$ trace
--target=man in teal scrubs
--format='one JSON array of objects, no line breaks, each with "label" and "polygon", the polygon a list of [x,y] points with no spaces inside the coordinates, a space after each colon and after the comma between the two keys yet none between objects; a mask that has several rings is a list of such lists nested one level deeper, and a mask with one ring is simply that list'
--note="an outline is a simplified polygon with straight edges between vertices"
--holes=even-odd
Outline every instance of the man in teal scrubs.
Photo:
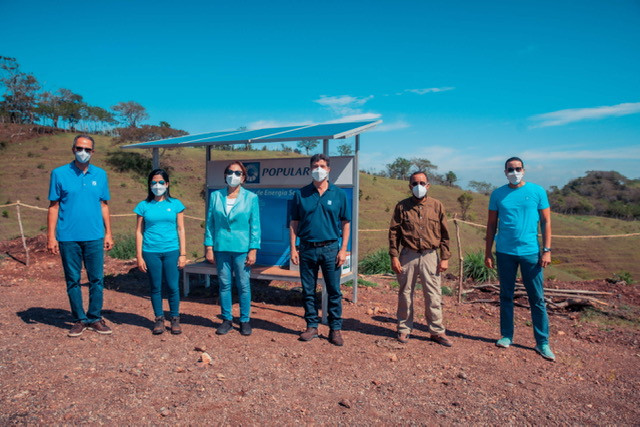
[{"label": "man in teal scrubs", "polygon": [[[497,266],[500,282],[500,328],[502,337],[496,342],[497,347],[506,348],[511,345],[514,332],[513,315],[515,282],[518,267],[520,267],[523,283],[526,289],[530,306],[534,335],[536,342],[535,350],[547,360],[556,360],[548,342],[549,334],[548,319],[543,289],[544,279],[542,270],[551,263],[551,228],[550,207],[546,193],[542,187],[522,180],[525,172],[523,162],[519,157],[511,157],[505,163],[505,175],[510,183],[495,190],[490,197],[486,236],[485,263],[487,267],[494,268],[494,259],[492,253],[494,238],[496,243]],[[543,248],[541,253],[538,238],[538,223],[541,229]]]},{"label": "man in teal scrubs", "polygon": [[[103,293],[103,271],[104,249],[109,250],[113,247],[108,201],[110,197],[106,171],[89,163],[96,147],[93,138],[87,135],[77,135],[71,148],[76,160],[52,170],[49,191],[50,205],[48,209],[48,237],[47,248],[53,255],[60,252],[74,324],[67,334],[71,337],[78,337],[86,328],[102,334],[112,334],[111,330],[102,319]],[[89,308],[84,311],[80,281],[83,262],[89,279]]]}]

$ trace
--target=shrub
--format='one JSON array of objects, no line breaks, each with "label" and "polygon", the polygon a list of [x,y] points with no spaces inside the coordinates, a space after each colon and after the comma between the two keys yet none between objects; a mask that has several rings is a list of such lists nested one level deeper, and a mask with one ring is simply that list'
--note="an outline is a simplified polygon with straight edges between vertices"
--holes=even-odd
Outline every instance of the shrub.
[{"label": "shrub", "polygon": [[614,283],[622,281],[626,282],[626,284],[630,285],[634,283],[634,281],[631,274],[627,271],[620,271],[617,273],[613,274],[611,279],[608,280],[613,283]]},{"label": "shrub", "polygon": [[[377,287],[378,285],[377,283],[365,280],[361,278],[358,278],[358,286],[361,287]],[[352,287],[353,286],[353,282],[352,280],[345,283],[344,282],[344,286],[348,287]]]},{"label": "shrub", "polygon": [[3,210],[2,213],[2,217],[7,218],[9,217],[9,212],[7,210]]},{"label": "shrub", "polygon": [[115,242],[114,246],[110,252],[109,250],[109,256],[113,258],[125,260],[131,259],[136,257],[136,248],[135,235],[131,234],[126,235],[119,235],[115,237]]},{"label": "shrub", "polygon": [[359,263],[359,272],[363,274],[380,274],[393,273],[390,258],[386,249],[380,249],[367,255]]},{"label": "shrub", "polygon": [[453,295],[453,291],[450,287],[446,286],[443,286],[441,287],[442,295],[449,296]]},{"label": "shrub", "polygon": [[106,162],[118,172],[127,172],[129,171],[141,177],[145,177],[153,170],[152,159],[144,156],[139,153],[129,152],[116,151],[108,153]]},{"label": "shrub", "polygon": [[497,270],[488,268],[484,263],[484,252],[480,250],[475,252],[465,254],[463,272],[464,278],[470,278],[476,282],[483,283],[497,280]]}]

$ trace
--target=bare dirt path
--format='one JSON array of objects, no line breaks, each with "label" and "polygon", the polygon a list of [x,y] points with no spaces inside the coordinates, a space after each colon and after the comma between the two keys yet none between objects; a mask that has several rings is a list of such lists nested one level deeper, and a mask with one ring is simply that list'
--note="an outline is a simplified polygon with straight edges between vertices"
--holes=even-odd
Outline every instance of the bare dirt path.
[{"label": "bare dirt path", "polygon": [[[243,338],[236,329],[223,337],[215,335],[219,310],[210,297],[187,298],[181,306],[184,334],[151,336],[151,305],[145,294],[145,277],[133,270],[133,263],[107,259],[104,316],[115,333],[104,337],[90,331],[75,339],[65,337],[71,321],[59,258],[45,254],[41,235],[29,243],[35,248],[28,268],[13,258],[22,259],[17,240],[0,244],[0,354],[0,424],[48,423],[261,424],[327,423],[336,424],[504,424],[638,424],[640,417],[640,340],[637,327],[580,322],[576,314],[562,312],[551,316],[552,345],[558,360],[552,364],[534,353],[528,310],[516,308],[516,345],[504,351],[493,346],[498,333],[498,307],[491,304],[457,304],[452,297],[445,297],[445,323],[454,345],[447,349],[431,342],[422,316],[408,345],[394,341],[396,292],[384,280],[375,288],[360,288],[358,304],[350,303],[351,290],[345,289],[344,323],[346,345],[340,349],[326,341],[327,329],[320,329],[325,337],[306,343],[297,342],[297,334],[304,326],[298,292],[290,286],[276,283],[255,285],[252,314],[254,335]],[[572,285],[615,292],[608,302],[615,305],[639,304],[638,286],[615,287],[600,281]],[[199,347],[212,356],[211,365],[201,364]]]}]

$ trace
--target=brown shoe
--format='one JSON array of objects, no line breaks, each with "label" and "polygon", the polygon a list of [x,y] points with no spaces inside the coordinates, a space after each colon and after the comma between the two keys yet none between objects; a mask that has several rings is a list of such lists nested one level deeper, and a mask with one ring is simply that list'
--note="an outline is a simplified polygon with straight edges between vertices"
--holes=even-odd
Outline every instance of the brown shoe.
[{"label": "brown shoe", "polygon": [[181,334],[182,330],[179,321],[179,316],[174,316],[176,317],[171,317],[171,333],[175,335]]},{"label": "brown shoe", "polygon": [[70,337],[77,337],[81,335],[86,328],[86,325],[81,321],[77,321],[79,322],[74,323],[70,330],[69,330],[67,335]]},{"label": "brown shoe", "polygon": [[341,334],[341,330],[330,330],[329,337],[329,342],[337,346],[342,346],[344,345],[344,341]]},{"label": "brown shoe", "polygon": [[439,344],[447,347],[451,347],[452,346],[452,342],[451,341],[447,339],[445,335],[431,335],[431,340]]},{"label": "brown shoe", "polygon": [[102,319],[98,321],[87,325],[87,330],[92,330],[98,333],[103,335],[107,335],[112,334],[112,330],[108,327],[103,319]]},{"label": "brown shoe", "polygon": [[405,344],[409,342],[409,333],[398,332],[397,335],[397,340],[401,343]]},{"label": "brown shoe", "polygon": [[152,332],[154,335],[158,335],[164,333],[165,329],[165,320],[164,316],[160,316],[155,318],[155,321],[154,326]]},{"label": "brown shoe", "polygon": [[299,335],[299,340],[302,341],[309,341],[317,337],[318,337],[318,329],[314,327],[307,327],[307,329]]}]

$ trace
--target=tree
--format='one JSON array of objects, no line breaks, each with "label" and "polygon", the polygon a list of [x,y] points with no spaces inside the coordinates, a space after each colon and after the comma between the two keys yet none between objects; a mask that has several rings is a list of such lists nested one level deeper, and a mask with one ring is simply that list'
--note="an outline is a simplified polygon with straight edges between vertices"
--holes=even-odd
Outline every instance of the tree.
[{"label": "tree", "polygon": [[310,151],[315,149],[319,144],[319,140],[302,140],[297,143],[297,147],[301,150],[305,150],[306,155],[310,155],[309,154]]},{"label": "tree", "polygon": [[348,156],[353,154],[353,151],[350,144],[346,143],[345,143],[338,146],[338,151],[339,155],[344,156]]},{"label": "tree", "polygon": [[50,92],[43,92],[40,96],[37,109],[37,113],[43,118],[51,120],[53,127],[57,128],[58,126],[59,117],[62,115],[61,106],[62,101],[61,97]]},{"label": "tree", "polygon": [[477,181],[473,180],[469,182],[469,187],[477,192],[485,195],[489,195],[492,191],[496,189],[496,187],[491,184],[487,182],[481,181]]},{"label": "tree", "polygon": [[10,121],[16,123],[33,123],[35,120],[37,93],[40,88],[38,81],[32,74],[28,74],[20,71],[20,67],[15,58],[6,57],[0,56],[0,81],[5,88],[4,98],[0,103],[0,109],[4,114],[8,116]]},{"label": "tree", "polygon": [[463,192],[457,199],[458,202],[460,206],[462,220],[467,220],[467,213],[472,203],[473,199],[473,198],[472,194],[468,192]]},{"label": "tree", "polygon": [[455,183],[457,180],[457,175],[452,171],[450,171],[446,173],[445,178],[445,185],[449,186],[450,187],[454,187],[456,186]]},{"label": "tree", "polygon": [[71,90],[62,88],[58,91],[60,99],[60,107],[61,117],[69,123],[69,128],[73,131],[75,128],[76,124],[86,116],[85,104],[81,95],[73,93]]},{"label": "tree", "polygon": [[408,178],[412,163],[408,160],[402,157],[398,157],[391,163],[386,165],[388,176],[391,178],[402,180],[406,180]]},{"label": "tree", "polygon": [[120,116],[122,123],[129,127],[137,127],[138,123],[143,120],[149,118],[145,108],[140,104],[134,101],[130,101],[126,102],[121,102],[111,108],[116,114]]},{"label": "tree", "polygon": [[433,171],[437,170],[438,166],[434,165],[430,160],[423,158],[411,158],[411,164],[417,169],[415,170],[425,172],[429,175],[432,175]]}]

